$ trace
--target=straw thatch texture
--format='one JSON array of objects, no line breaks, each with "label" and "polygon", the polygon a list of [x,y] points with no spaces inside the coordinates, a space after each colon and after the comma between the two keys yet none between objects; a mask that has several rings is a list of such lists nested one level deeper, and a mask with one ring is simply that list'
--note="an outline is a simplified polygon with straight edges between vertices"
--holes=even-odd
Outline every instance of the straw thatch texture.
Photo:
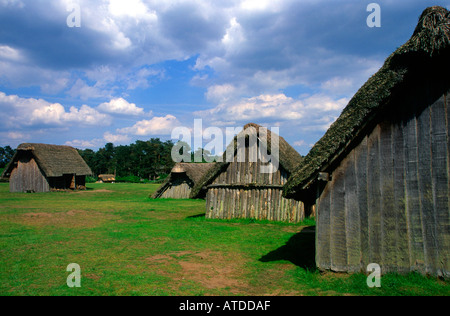
[{"label": "straw thatch texture", "polygon": [[109,183],[114,182],[116,181],[115,176],[114,174],[102,174],[98,176],[99,181],[105,183]]},{"label": "straw thatch texture", "polygon": [[[214,163],[177,163],[172,170],[170,174],[158,189],[150,198],[160,198],[164,195],[170,196],[173,198],[189,198],[190,193],[193,186],[200,180],[203,175],[215,165]],[[165,193],[169,190],[175,191],[179,192]],[[179,185],[178,189],[174,188]]]},{"label": "straw thatch texture", "polygon": [[87,164],[79,154],[76,149],[68,146],[63,146],[43,144],[24,143],[18,146],[16,153],[9,165],[5,169],[4,174],[8,176],[17,158],[25,152],[31,152],[39,166],[47,177],[59,177],[65,174],[90,175],[93,173],[92,172]]},{"label": "straw thatch texture", "polygon": [[25,143],[19,145],[13,158],[4,171],[3,176],[10,179],[10,190],[13,192],[45,192],[51,189],[74,189],[84,187],[85,183],[85,176],[92,174],[91,170],[79,154],[77,150],[71,147],[54,145]]},{"label": "straw thatch texture", "polygon": [[382,68],[364,84],[362,88],[356,93],[335,123],[331,126],[324,136],[317,142],[294,173],[284,189],[285,196],[300,196],[303,190],[310,188],[319,173],[328,167],[338,156],[342,155],[350,142],[369,124],[386,105],[398,89],[402,89],[406,79],[417,74],[413,69],[417,66],[428,64],[434,58],[438,64],[441,59],[443,65],[448,64],[450,36],[449,11],[441,7],[432,7],[425,10],[421,16],[413,35],[409,41],[394,52],[386,61]]},{"label": "straw thatch texture", "polygon": [[[278,144],[279,148],[271,148],[272,144],[272,133],[268,128],[266,134],[264,135],[260,133],[260,129],[262,126],[254,123],[250,123],[246,125],[241,133],[245,133],[249,128],[253,128],[256,131],[257,135],[262,141],[261,145],[267,144],[267,152],[270,154],[274,150],[278,150],[279,154],[279,165],[286,170],[289,174],[292,173],[302,160],[301,155],[285,141],[283,137],[276,135],[279,139]],[[207,185],[211,184],[214,179],[230,165],[229,156],[227,160],[227,155],[234,157],[237,155],[238,148],[237,144],[239,135],[234,138],[234,139],[228,146],[222,158],[224,162],[219,162],[205,174],[195,185],[191,193],[191,198],[196,198],[203,197],[206,192],[204,189]]]}]

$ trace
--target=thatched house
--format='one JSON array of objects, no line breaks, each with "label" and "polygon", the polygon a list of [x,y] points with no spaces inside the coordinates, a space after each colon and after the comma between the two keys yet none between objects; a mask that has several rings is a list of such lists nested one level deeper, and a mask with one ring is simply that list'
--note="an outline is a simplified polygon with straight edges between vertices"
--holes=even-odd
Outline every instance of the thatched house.
[{"label": "thatched house", "polygon": [[317,224],[316,247],[316,263],[319,268],[337,271],[365,271],[368,264],[375,263],[380,265],[383,273],[416,271],[426,274],[449,277],[450,273],[450,220],[449,216],[450,114],[449,98],[450,80],[450,12],[441,7],[432,7],[424,11],[410,40],[389,56],[380,70],[357,92],[337,120],[311,150],[285,186],[285,196],[301,198],[305,201],[316,199]]},{"label": "thatched house", "polygon": [[101,183],[114,183],[116,180],[116,178],[114,174],[100,174],[102,175],[98,175],[98,182]]},{"label": "thatched house", "polygon": [[[254,124],[248,124],[240,134],[235,137],[233,141],[227,148],[223,156],[223,161],[216,164],[196,185],[190,194],[192,198],[206,197],[206,217],[222,219],[241,218],[293,222],[298,222],[304,219],[305,215],[304,203],[291,199],[282,198],[282,189],[290,174],[303,158],[299,154],[280,136],[278,145],[279,155],[279,167],[272,173],[263,173],[261,168],[271,165],[262,161],[260,156],[251,159],[251,155],[265,150],[267,154],[274,152],[275,148],[271,148],[273,135],[269,129],[263,136],[261,132],[261,126]],[[238,159],[238,137],[247,137],[245,144],[245,157],[244,162]],[[249,136],[252,132],[259,141],[251,142]]]},{"label": "thatched house", "polygon": [[54,145],[25,143],[20,145],[11,161],[4,171],[3,176],[9,178],[11,192],[47,192],[52,190],[65,189],[85,189],[85,176],[92,174],[91,170],[79,154],[77,150],[71,147]]},{"label": "thatched house", "polygon": [[207,171],[213,167],[214,163],[177,163],[171,171],[169,175],[158,189],[152,196],[152,198],[162,198],[185,199],[189,199],[191,191],[194,186]]}]

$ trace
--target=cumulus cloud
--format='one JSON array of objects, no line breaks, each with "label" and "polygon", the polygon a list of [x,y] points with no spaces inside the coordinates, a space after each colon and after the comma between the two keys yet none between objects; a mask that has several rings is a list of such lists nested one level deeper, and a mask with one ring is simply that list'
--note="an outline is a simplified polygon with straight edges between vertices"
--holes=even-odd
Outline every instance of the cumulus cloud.
[{"label": "cumulus cloud", "polygon": [[104,145],[104,140],[102,139],[94,139],[92,140],[77,140],[67,141],[66,140],[65,145],[80,149],[93,148],[98,148]]},{"label": "cumulus cloud", "polygon": [[139,115],[143,115],[144,113],[144,109],[142,108],[137,107],[135,103],[130,103],[124,99],[122,98],[115,98],[117,99],[113,99],[109,102],[106,102],[99,105],[98,108],[100,111],[113,114],[132,115],[136,116]]},{"label": "cumulus cloud", "polygon": [[76,82],[67,93],[71,96],[74,97],[78,97],[82,100],[94,99],[106,97],[110,96],[111,92],[112,91],[108,91],[101,88],[96,85],[92,86],[88,85],[84,80],[80,79],[79,78]]},{"label": "cumulus cloud", "polygon": [[131,137],[127,136],[129,135],[117,134],[113,134],[109,132],[105,132],[104,135],[104,139],[106,143],[121,144],[126,144],[130,142],[131,141]]},{"label": "cumulus cloud", "polygon": [[210,121],[230,120],[231,117],[235,122],[239,122],[243,123],[253,121],[288,122],[292,121],[303,122],[310,120],[314,117],[319,117],[323,118],[325,114],[338,114],[348,102],[346,98],[336,100],[324,95],[316,95],[308,96],[302,99],[295,99],[284,94],[275,94],[273,95],[262,95],[250,98],[243,98],[237,102],[227,102],[227,100],[216,107],[210,110],[196,112],[195,114]]},{"label": "cumulus cloud", "polygon": [[69,125],[75,124],[87,126],[91,125],[96,126],[104,126],[111,124],[111,119],[108,115],[100,113],[97,110],[86,105],[82,105],[80,108],[72,107],[67,112],[64,106],[59,103],[52,103],[42,99],[26,98],[22,98],[16,95],[10,95],[0,92],[0,109],[10,118],[5,122],[4,127],[9,128],[13,127],[18,128],[26,126],[32,126],[49,127]]},{"label": "cumulus cloud", "polygon": [[172,115],[167,115],[164,117],[154,117],[149,120],[142,120],[138,122],[131,127],[122,128],[117,130],[121,134],[129,134],[137,136],[165,135],[170,135],[172,131],[175,127],[179,126],[180,124],[176,117]]}]

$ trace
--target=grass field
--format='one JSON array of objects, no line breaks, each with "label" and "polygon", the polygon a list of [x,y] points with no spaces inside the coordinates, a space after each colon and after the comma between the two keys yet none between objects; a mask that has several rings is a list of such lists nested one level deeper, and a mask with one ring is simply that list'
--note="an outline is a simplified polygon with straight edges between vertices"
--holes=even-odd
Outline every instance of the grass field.
[{"label": "grass field", "polygon": [[[392,275],[382,276],[382,288],[369,288],[366,284],[366,276],[362,274],[350,275],[345,274],[321,273],[314,268],[314,231],[313,220],[299,225],[257,222],[247,220],[223,221],[204,219],[204,201],[188,200],[152,200],[147,197],[158,185],[130,184],[88,184],[89,190],[82,192],[61,192],[38,194],[10,194],[7,183],[0,183],[0,295],[195,295],[238,295],[242,296],[283,295],[450,295],[449,282],[412,274],[406,276]],[[70,273],[65,270],[71,262],[81,266],[81,288],[69,288],[65,282]]]}]

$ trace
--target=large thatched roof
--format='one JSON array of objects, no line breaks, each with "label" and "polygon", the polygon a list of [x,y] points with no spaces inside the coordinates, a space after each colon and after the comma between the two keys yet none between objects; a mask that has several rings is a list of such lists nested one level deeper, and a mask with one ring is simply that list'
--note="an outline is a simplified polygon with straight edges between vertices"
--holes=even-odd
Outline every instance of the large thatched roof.
[{"label": "large thatched roof", "polygon": [[44,173],[46,177],[59,177],[65,174],[75,174],[80,176],[87,175],[91,175],[92,171],[80,155],[76,149],[68,146],[63,146],[43,144],[24,143],[18,146],[16,153],[10,163],[5,169],[3,176],[8,178],[16,162],[24,155],[28,153],[32,155],[39,166]]},{"label": "large thatched roof", "polygon": [[[216,163],[214,167],[210,169],[194,187],[191,193],[191,198],[197,198],[201,196],[203,191],[203,187],[204,187],[212,183],[219,174],[228,167],[230,161],[227,157],[231,151],[233,158],[237,153],[238,148],[237,144],[239,135],[246,132],[250,128],[254,128],[259,139],[267,138],[261,143],[266,144],[268,153],[272,153],[275,148],[271,148],[272,140],[272,133],[268,128],[266,135],[260,133],[261,125],[250,123],[245,125],[242,132],[238,135],[234,137],[233,141],[228,146],[223,156],[223,162]],[[283,137],[277,135],[279,138],[278,147],[279,145],[279,163],[284,169],[290,173],[293,172],[302,160],[302,156],[285,141]]]},{"label": "large thatched roof", "polygon": [[156,198],[160,197],[173,180],[175,173],[181,173],[186,174],[187,177],[195,184],[200,181],[203,175],[209,171],[213,166],[214,168],[215,163],[177,163],[173,168],[170,174],[161,185],[158,189],[150,198]]},{"label": "large thatched roof", "polygon": [[401,91],[407,91],[408,81],[421,76],[426,68],[427,73],[441,74],[440,76],[448,75],[450,55],[450,12],[444,8],[436,6],[426,9],[419,18],[419,22],[410,40],[389,56],[380,70],[367,81],[351,100],[338,119],[315,145],[291,177],[284,189],[285,196],[292,197],[311,187],[316,179],[319,172],[324,171],[331,162],[341,155],[349,145],[377,116],[382,111],[388,106],[394,106],[389,101]]}]

